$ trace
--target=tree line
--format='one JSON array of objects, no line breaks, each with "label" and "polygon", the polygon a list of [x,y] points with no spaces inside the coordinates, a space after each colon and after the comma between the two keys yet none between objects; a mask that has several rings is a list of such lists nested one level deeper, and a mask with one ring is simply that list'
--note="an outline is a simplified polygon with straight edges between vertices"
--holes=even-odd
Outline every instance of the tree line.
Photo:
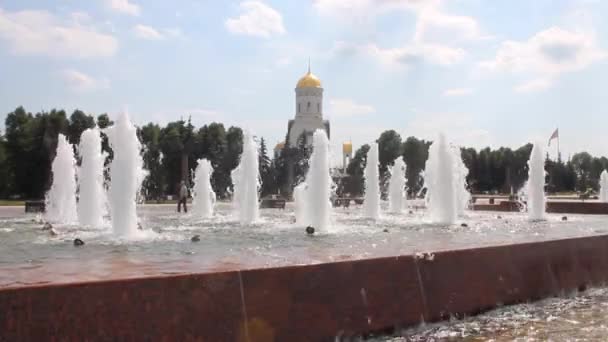
[{"label": "tree line", "polygon": [[[152,122],[137,128],[137,133],[141,143],[144,168],[149,172],[143,184],[143,193],[147,199],[160,199],[175,193],[181,179],[192,181],[192,174],[198,159],[207,158],[214,168],[211,183],[219,198],[230,197],[232,185],[230,173],[238,165],[243,143],[243,133],[241,128],[215,122],[196,128],[189,119],[171,122],[163,126]],[[51,166],[55,153],[58,134],[64,134],[75,149],[78,161],[77,146],[83,131],[98,126],[102,131],[102,149],[106,155],[106,166],[112,160],[112,153],[103,130],[113,124],[107,114],[91,115],[77,109],[70,114],[63,110],[55,110],[32,113],[20,106],[6,115],[4,132],[0,137],[0,198],[41,199],[52,183]],[[521,188],[527,179],[529,157],[533,145],[527,144],[515,150],[508,148],[486,149],[461,148],[462,158],[470,172],[467,179],[471,191],[475,193],[506,193]],[[273,147],[269,148],[263,137],[255,137],[259,147],[260,187],[261,195],[282,194],[289,197],[294,186],[304,179],[308,166],[308,160],[312,151],[302,138],[294,147],[287,144],[275,155]],[[423,176],[431,141],[410,137],[403,140],[395,130],[386,130],[378,138],[381,181],[385,189],[389,178],[389,168],[396,158],[402,157],[406,163],[408,193],[413,196],[420,191],[424,182]],[[595,157],[586,152],[574,154],[568,161],[546,159],[547,191],[553,192],[598,190],[600,173],[608,167],[608,158]],[[366,144],[359,147],[344,171],[333,170],[337,196],[360,196],[364,191],[363,171],[370,146]]]}]

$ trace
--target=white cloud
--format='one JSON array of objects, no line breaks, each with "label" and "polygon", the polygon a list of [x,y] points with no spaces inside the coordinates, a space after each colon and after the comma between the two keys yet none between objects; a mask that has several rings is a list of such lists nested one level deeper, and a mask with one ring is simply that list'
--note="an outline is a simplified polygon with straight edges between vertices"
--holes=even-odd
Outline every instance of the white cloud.
[{"label": "white cloud", "polygon": [[428,6],[419,10],[417,14],[417,19],[416,28],[414,36],[414,41],[418,42],[437,43],[449,44],[461,40],[478,40],[491,38],[490,36],[482,34],[478,23],[474,18],[469,16],[455,15],[448,14],[442,11],[438,7]]},{"label": "white cloud", "polygon": [[375,16],[393,10],[420,10],[429,7],[434,7],[439,4],[439,0],[313,0],[314,7],[320,14],[334,17],[349,18],[354,18],[356,19],[364,17]]},{"label": "white cloud", "polygon": [[70,14],[70,16],[74,23],[81,24],[83,24],[90,23],[92,18],[91,17],[87,12],[79,11],[75,11]]},{"label": "white cloud", "polygon": [[241,13],[239,17],[235,18],[230,18],[225,21],[226,28],[232,33],[267,38],[276,34],[284,34],[286,31],[283,24],[283,20],[281,14],[270,6],[258,1],[243,1],[239,6]]},{"label": "white cloud", "polygon": [[433,44],[445,44],[450,45],[457,41],[486,39],[491,37],[483,34],[477,20],[469,16],[448,14],[442,7],[442,2],[438,0],[314,0],[313,5],[319,14],[349,20],[358,25],[363,21],[391,12],[400,11],[413,12],[416,17],[416,23],[413,41],[418,43]]},{"label": "white cloud", "polygon": [[539,79],[535,79],[516,86],[514,89],[516,92],[523,93],[528,93],[541,91],[550,88],[554,82],[550,79],[546,79],[540,78]]},{"label": "white cloud", "polygon": [[139,24],[134,26],[132,30],[133,34],[138,38],[146,40],[163,40],[171,38],[179,39],[184,38],[184,36],[180,28],[158,29],[150,26]]},{"label": "white cloud", "polygon": [[160,32],[156,29],[150,26],[149,26],[138,24],[133,29],[133,33],[134,33],[136,37],[147,40],[161,40],[165,39],[165,36]]},{"label": "white cloud", "polygon": [[342,55],[363,54],[374,58],[384,65],[391,66],[396,66],[409,67],[414,66],[423,62],[447,66],[452,65],[461,61],[465,57],[466,53],[463,49],[433,44],[411,44],[404,47],[394,48],[382,48],[374,44],[360,45],[350,44],[343,42],[337,42],[333,49],[333,53]]},{"label": "white cloud", "polygon": [[522,42],[509,40],[502,43],[494,59],[482,62],[480,67],[491,70],[517,72],[531,72],[545,74],[556,74],[580,70],[599,60],[608,57],[607,52],[598,47],[594,35],[590,33],[570,31],[557,27],[551,27],[536,34],[527,40]]},{"label": "white cloud", "polygon": [[[114,55],[118,48],[117,40],[111,35],[99,32],[92,26],[88,26],[83,23],[68,23],[46,11],[29,10],[14,12],[6,12],[0,8],[0,40],[7,43],[11,52],[20,55],[47,55],[55,57],[64,57],[80,59],[90,58],[109,57]],[[81,19],[85,18],[81,13],[75,17]]]},{"label": "white cloud", "polygon": [[470,95],[473,93],[473,89],[471,88],[451,88],[453,89],[448,89],[444,91],[443,95],[446,96],[463,96]]},{"label": "white cloud", "polygon": [[64,81],[69,88],[74,91],[79,92],[85,92],[104,89],[108,89],[110,85],[108,80],[104,78],[97,79],[91,76],[79,71],[72,69],[66,69],[61,72],[61,76]]},{"label": "white cloud", "polygon": [[363,53],[375,58],[386,65],[411,67],[422,62],[446,66],[455,64],[465,59],[466,51],[455,44],[464,41],[485,39],[489,37],[482,34],[479,25],[473,17],[445,13],[440,1],[406,0],[315,0],[314,6],[320,14],[354,19],[357,25],[360,18],[374,17],[392,11],[410,11],[416,16],[416,22],[414,32],[410,40],[401,46],[384,48],[374,43],[364,44],[351,44],[340,41],[333,50],[344,54]]},{"label": "white cloud", "polygon": [[595,36],[592,32],[572,31],[556,27],[552,27],[535,34],[526,41],[515,41],[509,40],[502,43],[494,59],[481,62],[480,66],[483,70],[520,73],[535,75],[536,79],[516,86],[514,90],[522,93],[539,91],[549,88],[557,77],[563,73],[581,70],[600,60],[608,58],[608,52],[600,48],[597,44]]},{"label": "white cloud", "polygon": [[374,107],[370,105],[366,105],[357,103],[351,99],[330,99],[328,102],[328,108],[326,112],[333,117],[345,117],[358,116],[370,114],[377,112]]},{"label": "white cloud", "polygon": [[129,2],[129,0],[106,0],[106,6],[110,9],[116,12],[133,16],[137,16],[140,14],[141,10],[139,5]]}]

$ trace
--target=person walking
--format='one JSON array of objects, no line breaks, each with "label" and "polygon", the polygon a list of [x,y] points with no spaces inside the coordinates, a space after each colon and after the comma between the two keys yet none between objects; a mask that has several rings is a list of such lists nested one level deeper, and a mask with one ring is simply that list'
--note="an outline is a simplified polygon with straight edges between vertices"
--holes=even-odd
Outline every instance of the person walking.
[{"label": "person walking", "polygon": [[188,190],[185,184],[185,181],[182,180],[179,187],[178,196],[178,206],[177,208],[178,212],[181,212],[181,207],[183,203],[184,212],[187,213],[187,206]]}]

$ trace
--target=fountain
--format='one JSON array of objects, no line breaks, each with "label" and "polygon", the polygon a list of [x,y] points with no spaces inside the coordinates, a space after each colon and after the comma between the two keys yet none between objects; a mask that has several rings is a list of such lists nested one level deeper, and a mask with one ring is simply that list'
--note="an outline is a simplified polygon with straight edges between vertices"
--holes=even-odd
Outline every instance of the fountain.
[{"label": "fountain", "polygon": [[406,172],[406,167],[405,163],[402,158],[397,158],[391,168],[391,175],[389,185],[389,208],[390,212],[395,213],[401,213],[404,206],[405,196]]},{"label": "fountain", "polygon": [[378,143],[373,143],[367,155],[367,159],[366,166],[364,171],[365,183],[364,208],[363,208],[365,216],[372,219],[378,219],[380,216],[380,199],[379,176],[379,168],[378,147]]},{"label": "fountain", "polygon": [[532,221],[540,221],[545,219],[546,205],[545,188],[545,155],[543,145],[544,144],[536,142],[533,147],[528,164],[529,166],[529,176],[526,187],[527,189],[527,197],[528,218]]},{"label": "fountain", "polygon": [[304,181],[294,188],[293,196],[295,205],[295,215],[296,223],[301,226],[306,226],[310,224],[310,223],[306,214],[306,209],[307,201],[306,197],[307,185]]},{"label": "fountain", "polygon": [[238,213],[240,225],[248,225],[258,220],[259,216],[258,190],[259,184],[258,151],[252,136],[247,131],[243,138],[243,150],[238,167],[232,171],[232,180],[234,185],[233,202],[235,208]]},{"label": "fountain", "polygon": [[209,218],[213,216],[215,201],[216,203],[216,195],[212,188],[210,179],[213,172],[213,168],[209,160],[205,159],[198,159],[197,166],[195,172],[193,193],[192,214],[202,218]]},{"label": "fountain", "polygon": [[462,217],[465,213],[465,211],[468,207],[471,199],[471,195],[468,189],[467,181],[466,179],[469,173],[469,171],[464,162],[462,158],[460,148],[453,146],[452,149],[455,170],[454,171],[456,177],[455,180],[455,189],[457,200],[457,214]]},{"label": "fountain", "polygon": [[329,151],[329,142],[326,134],[324,130],[319,129],[314,132],[313,139],[313,149],[305,182],[298,185],[294,191],[294,195],[296,198],[296,221],[298,224],[311,225],[318,231],[327,232],[331,225],[330,218],[332,209],[330,200],[332,188],[332,181],[330,176]]},{"label": "fountain", "polygon": [[109,201],[112,220],[112,227],[115,234],[124,237],[130,237],[136,234],[138,225],[136,209],[136,199],[141,187],[142,182],[145,176],[142,158],[140,152],[141,150],[140,143],[136,134],[136,129],[130,121],[127,112],[121,114],[114,125],[106,129],[110,146],[113,151],[113,159],[110,166],[110,173],[111,183],[109,193]]},{"label": "fountain", "polygon": [[79,201],[78,202],[78,220],[80,224],[93,227],[101,227],[103,224],[103,219],[106,212],[106,194],[104,188],[104,179],[103,172],[105,155],[101,152],[101,142],[100,131],[96,128],[86,130],[82,133],[78,150],[81,160],[81,165],[78,171]]},{"label": "fountain", "polygon": [[77,221],[76,187],[76,179],[75,175],[76,163],[73,149],[63,134],[59,134],[55,157],[52,164],[52,185],[46,196],[45,202],[46,206],[46,212],[45,219],[50,222],[57,223],[73,223]]},{"label": "fountain", "polygon": [[426,165],[425,180],[425,186],[427,189],[426,199],[427,205],[431,219],[434,223],[445,224],[454,224],[461,209],[460,208],[467,195],[462,191],[466,191],[465,186],[466,168],[462,163],[460,154],[455,152],[457,149],[450,147],[447,142],[444,134],[440,134],[438,138],[431,146],[429,150],[429,158]]},{"label": "fountain", "polygon": [[608,171],[604,170],[601,174],[600,179],[600,201],[603,202],[608,202]]}]

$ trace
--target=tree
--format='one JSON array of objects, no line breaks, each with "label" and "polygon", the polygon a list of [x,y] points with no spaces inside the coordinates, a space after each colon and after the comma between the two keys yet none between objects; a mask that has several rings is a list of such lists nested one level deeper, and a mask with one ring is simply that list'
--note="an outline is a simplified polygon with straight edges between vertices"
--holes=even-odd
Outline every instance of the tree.
[{"label": "tree", "polygon": [[412,196],[418,193],[421,189],[423,185],[423,178],[421,177],[421,173],[425,168],[428,157],[428,153],[431,143],[424,140],[420,140],[414,137],[408,137],[403,144],[403,158],[406,164],[406,172],[408,193]]},{"label": "tree", "polygon": [[230,171],[237,167],[243,150],[243,132],[241,128],[231,126],[228,130],[226,134],[226,154],[224,160],[224,166],[225,170]]},{"label": "tree", "polygon": [[32,192],[28,185],[28,181],[26,173],[29,167],[33,166],[32,161],[26,158],[32,148],[31,145],[33,143],[30,134],[33,117],[31,113],[27,113],[23,107],[18,107],[12,112],[7,114],[5,121],[5,126],[6,132],[5,137],[6,141],[4,145],[6,150],[6,162],[12,170],[13,180],[12,185],[9,191],[14,194],[21,196],[27,196]]},{"label": "tree", "polygon": [[367,159],[367,155],[370,149],[370,145],[364,143],[356,152],[352,159],[349,163],[346,170],[347,175],[347,179],[344,180],[343,189],[344,193],[350,194],[352,196],[359,196],[363,194],[364,188],[364,169],[366,165]]},{"label": "tree", "polygon": [[148,173],[143,183],[143,189],[148,199],[158,199],[162,198],[166,191],[166,186],[165,175],[162,168],[162,163],[161,159],[162,155],[160,145],[161,128],[158,124],[149,123],[138,130],[141,142],[144,147],[143,157],[144,167],[148,172]]},{"label": "tree", "polygon": [[266,144],[264,138],[262,137],[259,143],[258,161],[259,171],[261,182],[261,196],[265,196],[269,194],[275,193],[275,186],[273,174],[272,170],[271,159],[269,158]]},{"label": "tree", "polygon": [[379,157],[380,170],[381,176],[387,172],[389,166],[393,165],[395,159],[402,155],[403,149],[401,136],[397,132],[393,130],[389,130],[383,132],[377,140],[378,145]]},{"label": "tree", "polygon": [[585,192],[589,189],[597,186],[594,182],[592,174],[592,170],[593,158],[589,153],[585,152],[581,152],[574,155],[572,158],[571,162],[578,179],[576,189],[581,192]]},{"label": "tree", "polygon": [[13,175],[11,173],[11,168],[9,164],[8,159],[6,148],[6,141],[3,135],[0,135],[0,177],[3,181],[0,184],[0,198],[6,198],[9,194],[14,185],[12,183],[13,179]]},{"label": "tree", "polygon": [[160,130],[159,140],[160,150],[163,156],[162,165],[163,172],[167,183],[167,193],[173,194],[177,193],[178,185],[182,179],[182,157],[185,147],[185,142],[188,136],[188,128],[185,121],[179,119],[179,121],[167,123],[169,124]]},{"label": "tree", "polygon": [[70,143],[76,146],[79,144],[81,135],[85,130],[91,128],[95,127],[95,119],[92,115],[87,115],[82,111],[77,109],[71,114],[67,130],[68,132],[67,138]]}]

